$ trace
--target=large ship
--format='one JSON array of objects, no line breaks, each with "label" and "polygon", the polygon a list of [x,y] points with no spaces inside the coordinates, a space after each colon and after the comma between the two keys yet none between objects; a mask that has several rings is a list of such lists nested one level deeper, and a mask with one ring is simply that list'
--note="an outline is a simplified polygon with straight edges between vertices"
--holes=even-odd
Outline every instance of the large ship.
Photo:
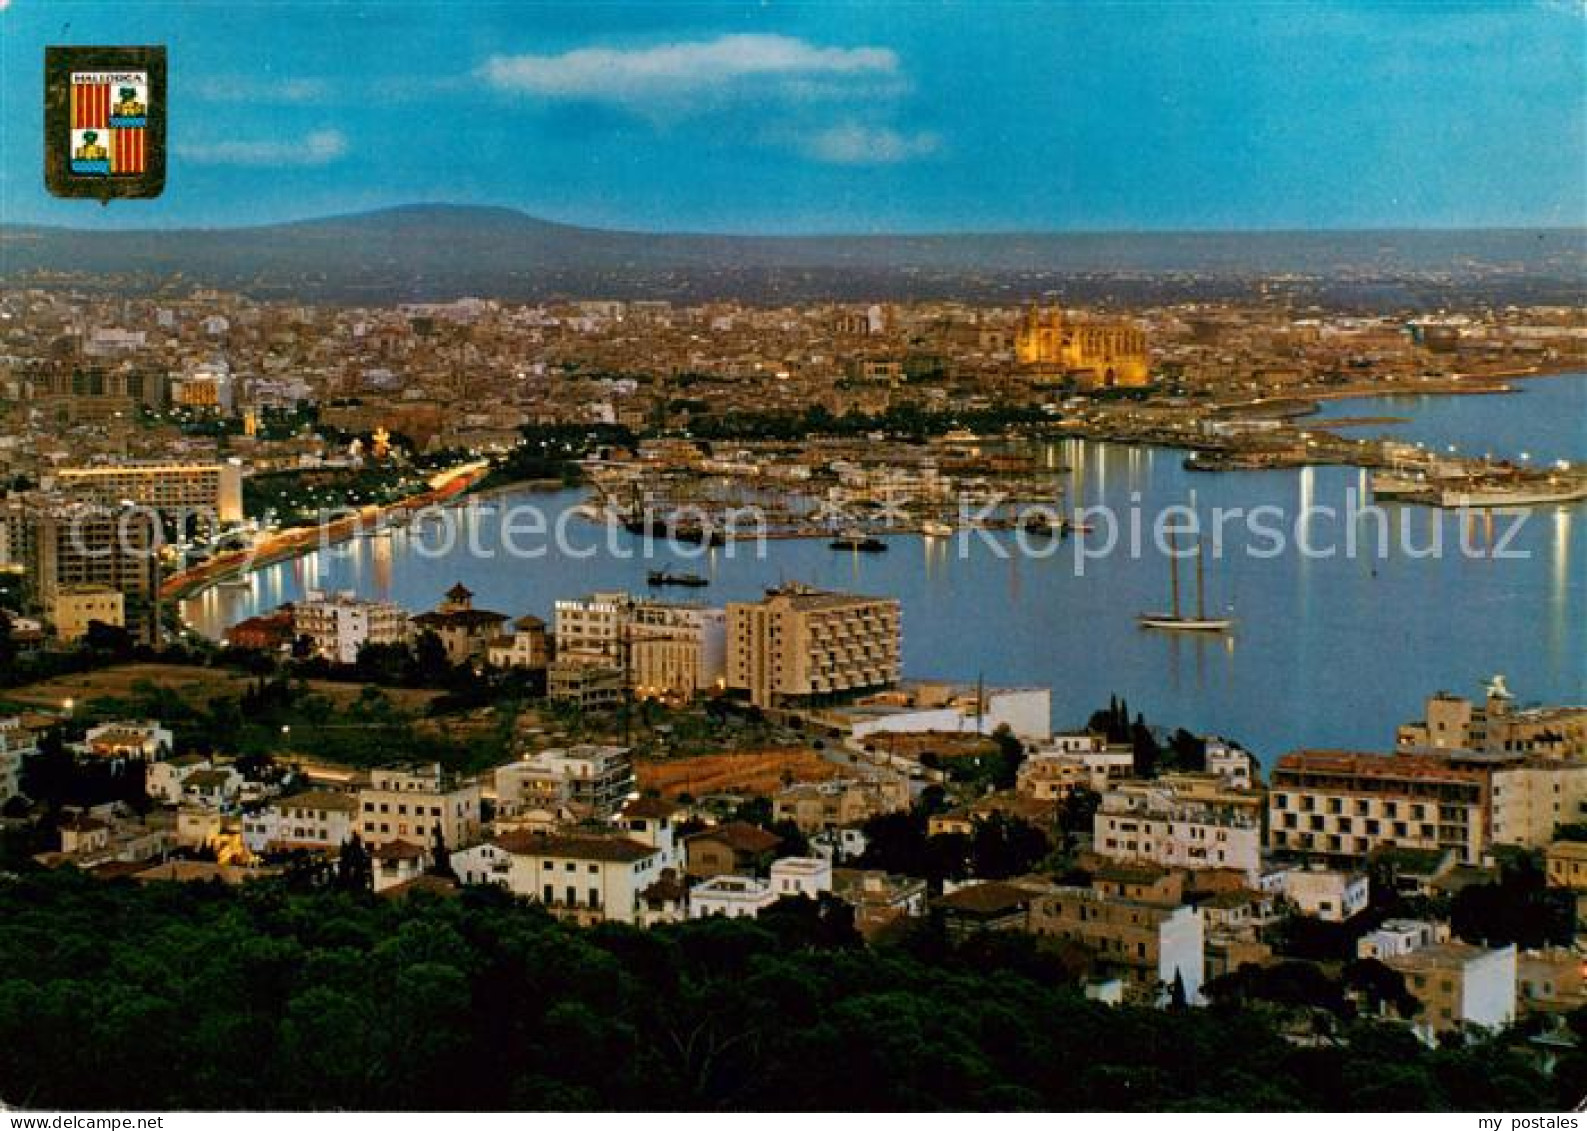
[{"label": "large ship", "polygon": [[1445,487],[1428,493],[1428,501],[1445,508],[1495,508],[1533,506],[1576,502],[1587,498],[1587,480],[1549,480],[1519,481],[1512,483],[1477,483],[1456,487]]}]

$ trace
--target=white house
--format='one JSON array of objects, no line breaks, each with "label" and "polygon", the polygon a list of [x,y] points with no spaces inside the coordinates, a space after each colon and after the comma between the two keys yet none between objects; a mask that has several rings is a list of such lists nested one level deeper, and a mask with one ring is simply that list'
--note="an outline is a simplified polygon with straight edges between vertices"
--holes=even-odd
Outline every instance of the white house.
[{"label": "white house", "polygon": [[164,759],[172,751],[174,740],[173,732],[154,721],[118,721],[103,724],[89,729],[78,748],[80,752],[101,757],[116,757],[142,759],[156,761]]},{"label": "white house", "polygon": [[[482,853],[464,860],[464,871],[475,875],[489,867],[487,882],[502,882],[513,892],[536,900],[558,915],[584,923],[606,921],[635,923],[640,893],[661,876],[663,855],[654,847],[628,837],[577,833],[508,832],[494,839],[494,847],[500,855]],[[499,870],[504,855],[507,867],[505,873]]]},{"label": "white house", "polygon": [[616,820],[619,827],[625,830],[629,837],[654,848],[660,856],[662,867],[675,867],[681,864],[681,855],[676,839],[677,815],[682,811],[679,806],[662,798],[640,797],[627,802]]},{"label": "white house", "polygon": [[817,856],[807,857],[788,857],[775,861],[770,868],[770,888],[776,898],[804,896],[814,899],[824,892],[831,892],[833,887],[833,873],[831,860]]},{"label": "white house", "polygon": [[1323,868],[1292,868],[1264,876],[1264,886],[1276,878],[1279,892],[1299,913],[1332,922],[1342,922],[1365,910],[1370,900],[1370,885],[1368,875]]},{"label": "white house", "polygon": [[757,917],[761,911],[775,903],[778,898],[768,882],[751,877],[732,875],[720,875],[696,885],[689,893],[689,916],[695,920],[715,915],[730,918]]},{"label": "white house", "polygon": [[0,718],[0,806],[20,793],[20,778],[23,759],[36,753],[36,745],[31,732],[23,726],[20,718]]},{"label": "white house", "polygon": [[1357,939],[1357,957],[1363,959],[1371,958],[1381,960],[1407,955],[1421,948],[1447,941],[1450,933],[1447,923],[1433,921],[1404,919],[1388,919],[1381,926]]},{"label": "white house", "polygon": [[150,764],[146,769],[145,780],[145,792],[151,799],[170,804],[178,803],[183,797],[183,784],[187,777],[199,771],[212,769],[210,759],[199,755],[189,754]]},{"label": "white house", "polygon": [[320,852],[335,852],[355,834],[358,800],[354,795],[324,790],[312,790],[278,799],[244,818],[243,839],[249,850],[256,853],[299,849]]}]

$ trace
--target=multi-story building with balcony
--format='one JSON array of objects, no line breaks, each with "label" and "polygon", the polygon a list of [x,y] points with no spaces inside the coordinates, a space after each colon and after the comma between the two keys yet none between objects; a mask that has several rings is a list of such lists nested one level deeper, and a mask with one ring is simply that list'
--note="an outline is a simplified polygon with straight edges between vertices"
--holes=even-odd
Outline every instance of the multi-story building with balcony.
[{"label": "multi-story building with balcony", "polygon": [[438,827],[449,849],[469,845],[478,837],[482,818],[481,793],[478,783],[464,782],[443,771],[438,763],[414,769],[378,769],[371,771],[369,784],[359,791],[357,830],[364,844],[379,845],[400,840],[428,850]]},{"label": "multi-story building with balcony", "polygon": [[1303,751],[1282,756],[1273,772],[1268,814],[1270,847],[1341,859],[1360,859],[1377,847],[1450,850],[1460,862],[1477,863],[1488,848],[1497,844],[1543,847],[1558,828],[1587,818],[1587,762],[1524,753],[1452,751],[1386,754]]},{"label": "multi-story building with balcony", "polygon": [[825,700],[896,684],[900,676],[901,614],[898,600],[834,593],[790,585],[769,592],[761,602],[728,605],[728,686],[748,691],[755,705],[768,706]]},{"label": "multi-story building with balcony", "polygon": [[135,460],[108,464],[60,468],[55,474],[57,485],[76,498],[109,506],[128,501],[172,515],[189,514],[210,517],[227,524],[243,521],[242,468],[238,461],[194,462]]},{"label": "multi-story building with balcony", "polygon": [[401,606],[388,602],[361,599],[349,591],[331,595],[312,589],[304,600],[295,606],[293,630],[300,637],[307,637],[316,653],[334,663],[351,665],[357,661],[359,651],[367,644],[402,644],[409,640],[411,631],[408,614]]},{"label": "multi-story building with balcony", "polygon": [[658,601],[617,592],[593,594],[583,599],[557,601],[555,608],[555,635],[557,656],[560,662],[615,668],[623,673],[626,687],[639,697],[685,699],[723,684],[726,658],[726,614],[721,610],[693,604]]},{"label": "multi-story building with balcony", "polygon": [[507,818],[537,811],[549,812],[570,811],[584,818],[606,819],[617,814],[636,787],[631,753],[628,747],[584,744],[566,748],[543,750],[498,768],[494,774],[499,815]]},{"label": "multi-story building with balcony", "polygon": [[1261,796],[1250,791],[1230,789],[1211,775],[1177,775],[1170,778],[1120,782],[1104,792],[1093,820],[1093,849],[1101,855],[1121,861],[1146,860],[1166,867],[1236,869],[1254,886],[1261,875]]}]

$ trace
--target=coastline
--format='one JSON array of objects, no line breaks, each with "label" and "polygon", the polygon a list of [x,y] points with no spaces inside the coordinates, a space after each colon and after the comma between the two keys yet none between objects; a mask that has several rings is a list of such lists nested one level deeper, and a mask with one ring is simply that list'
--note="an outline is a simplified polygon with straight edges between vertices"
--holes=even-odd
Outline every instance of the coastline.
[{"label": "coastline", "polygon": [[254,571],[325,547],[347,541],[401,514],[450,503],[464,495],[489,473],[489,465],[476,461],[438,474],[431,481],[431,489],[382,506],[369,506],[354,515],[316,526],[296,527],[278,533],[265,545],[220,555],[196,567],[172,575],[161,582],[159,594],[161,600],[186,600],[225,580],[242,577]]}]

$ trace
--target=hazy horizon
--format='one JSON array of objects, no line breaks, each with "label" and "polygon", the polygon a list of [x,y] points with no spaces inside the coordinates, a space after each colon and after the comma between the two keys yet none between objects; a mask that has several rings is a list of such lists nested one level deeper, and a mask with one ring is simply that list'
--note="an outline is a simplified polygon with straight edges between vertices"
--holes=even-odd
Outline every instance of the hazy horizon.
[{"label": "hazy horizon", "polygon": [[543,224],[616,234],[647,236],[692,236],[755,239],[891,238],[1101,236],[1275,236],[1472,233],[1537,232],[1587,232],[1587,221],[1571,224],[1403,225],[1393,226],[1237,227],[1035,228],[1001,227],[922,229],[883,228],[839,230],[751,231],[729,228],[654,228],[630,224],[592,225],[540,214],[519,206],[418,199],[411,201],[348,211],[307,213],[266,220],[237,220],[219,223],[150,223],[144,222],[88,224],[59,221],[14,221],[0,216],[0,228],[32,228],[76,231],[159,232],[220,231],[291,226],[358,219],[405,212],[442,211],[506,213]]},{"label": "hazy horizon", "polygon": [[[218,5],[10,0],[0,11],[0,96],[7,108],[7,162],[0,181],[0,221],[101,229],[219,228],[345,215],[426,200],[511,208],[572,226],[636,232],[745,235],[1576,229],[1587,225],[1587,11],[1579,1],[1281,4],[813,5],[389,3]],[[108,207],[49,198],[41,181],[43,47],[53,43],[164,43],[170,56],[170,165],[164,197]]]}]

